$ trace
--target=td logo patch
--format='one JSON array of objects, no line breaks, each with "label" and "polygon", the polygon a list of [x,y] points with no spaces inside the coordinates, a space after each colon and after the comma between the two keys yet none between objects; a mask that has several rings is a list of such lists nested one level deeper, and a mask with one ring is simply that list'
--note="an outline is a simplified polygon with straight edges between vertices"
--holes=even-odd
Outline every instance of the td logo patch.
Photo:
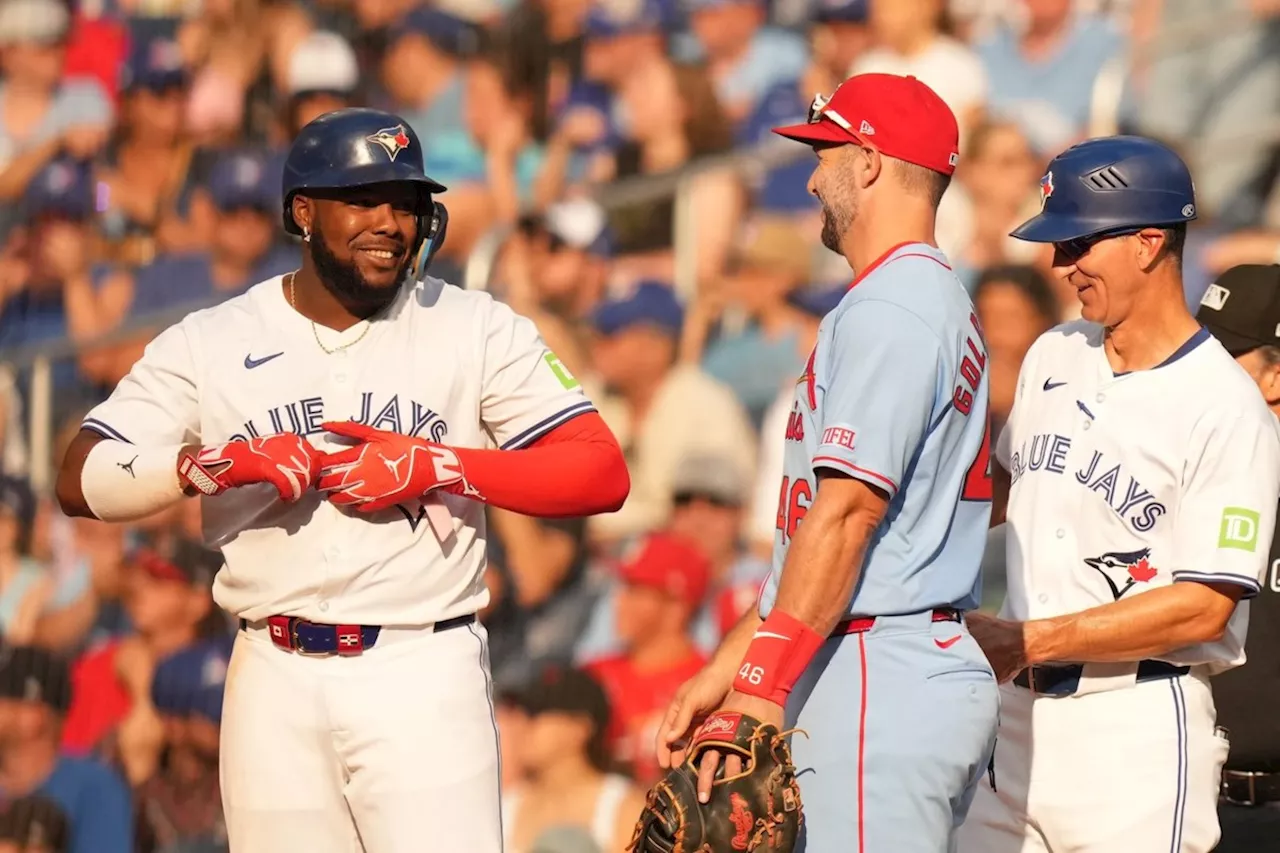
[{"label": "td logo patch", "polygon": [[580,386],[580,382],[570,372],[562,363],[559,358],[553,353],[549,352],[544,355],[544,360],[564,389],[571,390]]},{"label": "td logo patch", "polygon": [[1219,549],[1234,549],[1252,552],[1256,551],[1259,521],[1260,515],[1255,511],[1239,507],[1225,507],[1222,515],[1218,545]]}]

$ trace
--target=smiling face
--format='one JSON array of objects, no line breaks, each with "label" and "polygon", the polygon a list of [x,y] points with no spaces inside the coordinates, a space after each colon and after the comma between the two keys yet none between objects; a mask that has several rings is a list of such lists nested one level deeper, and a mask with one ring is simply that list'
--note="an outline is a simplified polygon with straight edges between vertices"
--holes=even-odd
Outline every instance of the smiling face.
[{"label": "smiling face", "polygon": [[294,219],[305,233],[309,233],[311,257],[321,281],[342,300],[359,305],[381,305],[392,299],[412,262],[422,201],[417,185],[405,182],[393,182],[336,190],[312,191],[312,197],[296,196],[293,202]]},{"label": "smiling face", "polygon": [[1086,320],[1109,328],[1118,325],[1130,315],[1141,294],[1143,279],[1141,272],[1158,262],[1166,245],[1166,232],[1157,228],[1145,228],[1135,233],[1076,240],[1054,244],[1054,272],[1074,289],[1081,304],[1081,316]]}]

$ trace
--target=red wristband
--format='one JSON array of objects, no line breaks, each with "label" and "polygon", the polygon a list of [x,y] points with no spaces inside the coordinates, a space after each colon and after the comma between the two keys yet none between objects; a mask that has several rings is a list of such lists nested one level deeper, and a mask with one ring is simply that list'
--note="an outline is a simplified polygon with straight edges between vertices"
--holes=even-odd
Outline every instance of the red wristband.
[{"label": "red wristband", "polygon": [[759,697],[783,706],[794,685],[824,641],[823,637],[806,624],[784,612],[775,608],[755,632],[733,684],[733,689],[739,692]]}]

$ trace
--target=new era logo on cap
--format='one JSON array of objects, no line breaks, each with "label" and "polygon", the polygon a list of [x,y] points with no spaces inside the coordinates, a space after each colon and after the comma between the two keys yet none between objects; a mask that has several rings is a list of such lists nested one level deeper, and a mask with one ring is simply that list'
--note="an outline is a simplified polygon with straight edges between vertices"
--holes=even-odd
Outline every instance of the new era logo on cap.
[{"label": "new era logo on cap", "polygon": [[860,133],[866,135],[875,135],[875,128],[867,121],[863,120],[860,125],[859,130]]}]

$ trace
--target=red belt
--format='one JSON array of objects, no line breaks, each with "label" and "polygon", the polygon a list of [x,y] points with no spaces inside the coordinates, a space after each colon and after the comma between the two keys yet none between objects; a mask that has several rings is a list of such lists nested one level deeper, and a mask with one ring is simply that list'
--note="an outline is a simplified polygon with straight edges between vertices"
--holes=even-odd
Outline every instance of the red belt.
[{"label": "red belt", "polygon": [[[861,633],[870,630],[876,622],[877,617],[859,617],[844,620],[838,623],[832,631],[830,636],[837,636]],[[962,612],[953,608],[940,608],[932,611],[931,622],[938,622],[948,621],[953,622],[962,622]]]}]

